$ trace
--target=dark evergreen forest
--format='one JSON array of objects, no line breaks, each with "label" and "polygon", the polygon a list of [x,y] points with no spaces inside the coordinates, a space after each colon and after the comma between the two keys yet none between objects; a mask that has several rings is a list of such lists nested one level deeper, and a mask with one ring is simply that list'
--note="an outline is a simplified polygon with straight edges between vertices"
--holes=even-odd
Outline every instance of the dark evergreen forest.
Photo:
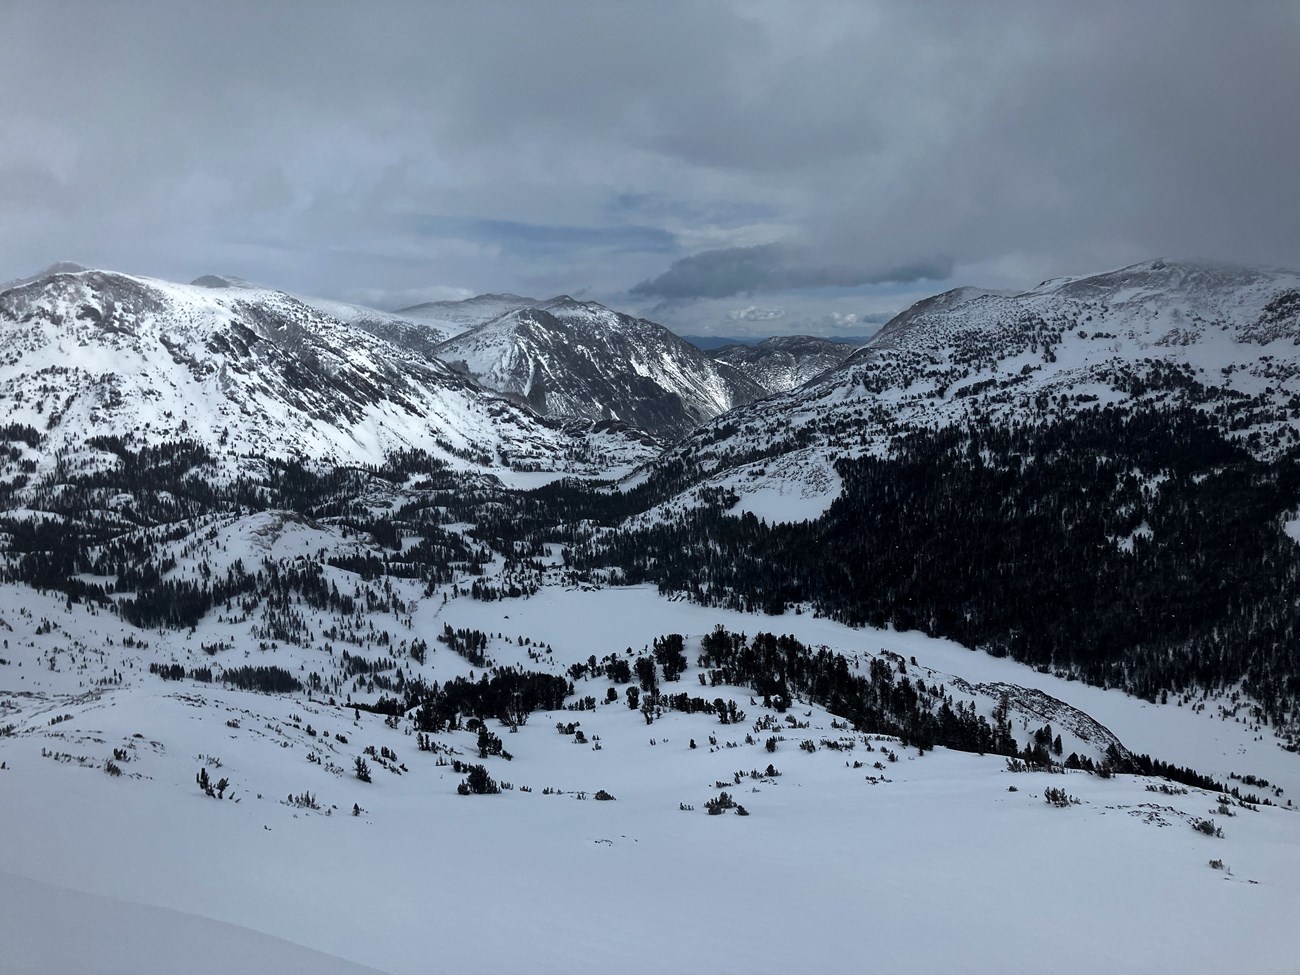
[{"label": "dark evergreen forest", "polygon": [[[1224,427],[1197,407],[1129,404],[1019,422],[983,418],[961,427],[898,430],[885,456],[845,456],[836,463],[844,493],[817,521],[776,525],[733,512],[735,494],[707,488],[702,505],[651,523],[627,522],[700,478],[685,460],[664,464],[632,491],[621,492],[606,484],[562,480],[532,492],[509,491],[492,478],[460,473],[424,453],[397,453],[382,466],[323,468],[304,461],[245,458],[237,476],[222,478],[211,450],[193,441],[136,449],[109,437],[88,444],[117,463],[77,468],[63,463],[36,484],[22,476],[0,487],[0,527],[8,554],[3,577],[116,611],[137,627],[189,628],[211,612],[237,613],[260,603],[266,640],[308,641],[300,606],[326,609],[357,631],[368,612],[405,612],[386,578],[420,579],[428,596],[450,583],[477,599],[529,596],[543,583],[547,550],[564,550],[563,581],[649,583],[707,605],[770,613],[814,612],[854,625],[915,629],[1051,671],[1148,697],[1242,687],[1257,700],[1257,718],[1284,732],[1300,711],[1300,548],[1281,528],[1300,508],[1300,450],[1263,461],[1220,431]],[[256,512],[340,526],[363,547],[290,563],[271,559],[175,580],[162,545],[193,538],[212,517]],[[0,428],[0,441],[39,447],[42,436],[32,428]],[[327,564],[356,574],[359,584],[342,588],[322,571]],[[483,649],[444,634],[443,642],[481,664]],[[495,558],[506,567],[488,581],[481,568]],[[418,661],[427,650],[427,638],[409,649]]]},{"label": "dark evergreen forest", "polygon": [[696,508],[670,522],[598,536],[572,554],[573,563],[589,571],[614,565],[627,583],[651,582],[705,604],[776,614],[810,610],[851,624],[916,629],[992,653],[1154,699],[1167,692],[1226,688],[1241,681],[1275,727],[1295,713],[1300,694],[1300,548],[1281,528],[1300,505],[1300,451],[1266,464],[1224,438],[1198,410],[1091,410],[1043,426],[979,423],[963,428],[909,431],[896,437],[887,457],[840,460],[844,494],[815,522],[769,525],[749,514],[734,516],[723,502]]}]

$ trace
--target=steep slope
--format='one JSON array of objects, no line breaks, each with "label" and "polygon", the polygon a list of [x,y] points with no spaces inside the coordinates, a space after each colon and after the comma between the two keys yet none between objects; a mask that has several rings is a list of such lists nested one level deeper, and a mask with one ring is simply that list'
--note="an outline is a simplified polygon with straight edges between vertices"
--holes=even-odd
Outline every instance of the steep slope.
[{"label": "steep slope", "polygon": [[91,270],[48,274],[0,293],[0,417],[6,423],[32,427],[45,434],[41,462],[94,436],[119,437],[131,444],[190,437],[227,454],[302,455],[326,463],[374,463],[395,449],[417,448],[456,462],[564,470],[581,450],[580,441],[517,406],[482,392],[474,383],[438,361],[395,346],[280,293],[249,287],[188,286],[104,271]]},{"label": "steep slope", "polygon": [[537,411],[553,417],[621,420],[663,437],[678,438],[703,421],[765,394],[763,389],[731,366],[716,362],[660,325],[613,311],[601,305],[562,296],[536,306],[511,311],[443,343],[436,351],[445,361],[461,364],[482,385],[524,399]]},{"label": "steep slope", "polygon": [[765,340],[755,345],[733,344],[709,352],[710,356],[737,369],[764,388],[769,394],[789,391],[840,365],[855,351],[855,347],[813,336],[777,336]]}]

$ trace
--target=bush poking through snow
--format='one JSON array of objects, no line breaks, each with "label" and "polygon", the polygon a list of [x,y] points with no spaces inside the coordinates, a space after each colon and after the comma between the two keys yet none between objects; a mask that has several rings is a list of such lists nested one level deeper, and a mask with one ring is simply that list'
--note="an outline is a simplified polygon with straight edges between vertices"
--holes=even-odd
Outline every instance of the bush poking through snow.
[{"label": "bush poking through snow", "polygon": [[1198,819],[1192,823],[1192,828],[1205,835],[1222,839],[1224,835],[1222,829],[1211,819],[1207,818]]},{"label": "bush poking through snow", "polygon": [[501,791],[496,781],[492,779],[483,765],[470,765],[467,771],[467,777],[456,787],[459,795],[477,795],[496,794]]},{"label": "bush poking through snow", "polygon": [[196,782],[204,793],[211,798],[224,799],[224,791],[230,786],[227,778],[223,777],[214,783],[210,778],[205,767],[201,767],[196,777]]},{"label": "bush poking through snow", "polygon": [[616,797],[603,789],[599,789],[593,798],[598,801],[615,801]]},{"label": "bush poking through snow", "polygon": [[355,776],[358,780],[368,783],[372,781],[370,767],[361,756],[356,756],[354,767]]},{"label": "bush poking through snow", "polygon": [[738,805],[728,792],[723,791],[717,796],[705,803],[705,807],[709,815],[713,816],[720,815],[727,810],[737,808]]},{"label": "bush poking through snow", "polygon": [[1063,788],[1049,787],[1044,792],[1044,799],[1048,804],[1059,808],[1064,808],[1076,804],[1080,804],[1080,800],[1076,797],[1069,795]]}]

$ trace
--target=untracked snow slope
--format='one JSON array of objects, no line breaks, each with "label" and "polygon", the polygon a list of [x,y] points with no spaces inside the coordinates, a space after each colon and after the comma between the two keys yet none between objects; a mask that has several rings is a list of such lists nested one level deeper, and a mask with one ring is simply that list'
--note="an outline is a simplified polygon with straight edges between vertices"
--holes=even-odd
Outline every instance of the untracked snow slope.
[{"label": "untracked snow slope", "polygon": [[[691,662],[679,685],[663,687],[732,700],[745,714],[743,723],[721,724],[714,715],[666,712],[649,726],[603,678],[578,678],[569,702],[601,700],[591,709],[538,712],[515,733],[490,721],[513,757],[480,759],[473,730],[433,734],[436,751],[420,751],[407,719],[387,722],[322,696],[254,694],[190,680],[164,681],[146,671],[148,661],[326,670],[345,644],[258,647],[236,636],[258,620],[208,617],[196,631],[137,632],[108,615],[16,588],[0,587],[8,645],[0,666],[0,819],[20,842],[0,843],[0,877],[19,877],[16,893],[57,910],[64,941],[98,940],[106,923],[116,934],[91,954],[26,932],[0,945],[3,970],[55,970],[68,958],[92,959],[85,971],[151,970],[148,940],[226,938],[234,966],[248,951],[296,969],[351,971],[338,958],[390,972],[528,970],[538,972],[857,969],[867,957],[884,971],[1292,970],[1300,933],[1290,921],[1300,884],[1296,812],[1282,805],[1219,812],[1218,796],[1198,790],[1156,789],[1156,780],[1080,774],[1010,773],[1003,759],[940,749],[921,755],[895,740],[848,731],[822,708],[799,701],[775,712],[744,687],[700,687],[693,662],[698,637],[720,622],[733,630],[791,632],[861,665],[897,653],[913,679],[939,682],[983,712],[1011,691],[1017,735],[1049,718],[1074,749],[1098,732],[1085,713],[1130,747],[1197,764],[1204,772],[1267,774],[1288,796],[1300,785],[1300,759],[1257,737],[1241,719],[1174,704],[1155,706],[912,634],[852,629],[807,616],[770,619],[664,600],[646,588],[587,591],[550,588],[529,599],[422,601],[407,580],[391,581],[416,607],[410,618],[375,616],[373,622],[405,639],[446,625],[491,629],[487,652],[499,664],[561,673],[588,656],[641,651],[654,635],[686,633]],[[402,658],[404,671],[440,681],[480,668],[437,643],[424,664]],[[483,762],[504,791],[492,796],[460,796],[450,761]],[[728,791],[751,815],[707,816],[703,803]],[[202,795],[197,771],[229,779],[224,801]],[[232,556],[257,536],[235,529],[218,541]],[[1043,801],[1045,788],[1061,788],[1079,803],[1057,809]],[[1220,839],[1191,828],[1209,817],[1225,833]],[[357,756],[370,762],[373,781],[352,774]],[[211,657],[200,648],[217,640],[235,646]],[[357,700],[373,700],[363,678],[351,689]],[[315,538],[293,542],[290,553],[311,551]]]},{"label": "untracked snow slope", "polygon": [[427,302],[399,309],[394,314],[402,318],[435,328],[450,336],[454,336],[509,312],[522,308],[535,306],[540,303],[535,299],[507,293],[503,294],[485,294],[458,301]]},{"label": "untracked snow slope", "polygon": [[54,972],[105,975],[172,975],[180,969],[192,975],[224,975],[231,972],[309,972],[322,975],[373,975],[378,970],[317,952],[267,934],[159,905],[139,904],[104,895],[83,893],[0,871],[0,955],[6,975],[47,975]]}]

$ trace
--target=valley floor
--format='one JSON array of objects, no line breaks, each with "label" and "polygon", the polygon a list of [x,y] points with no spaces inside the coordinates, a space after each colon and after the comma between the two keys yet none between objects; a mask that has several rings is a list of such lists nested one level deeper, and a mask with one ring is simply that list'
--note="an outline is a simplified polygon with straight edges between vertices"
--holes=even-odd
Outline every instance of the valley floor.
[{"label": "valley floor", "polygon": [[[502,794],[461,797],[449,758],[480,762],[471,732],[436,735],[443,754],[417,750],[415,735],[374,715],[297,696],[263,696],[190,681],[166,682],[144,671],[146,659],[188,659],[206,633],[148,633],[149,650],[123,647],[120,620],[3,586],[7,665],[0,667],[0,759],[0,966],[6,973],[222,971],[396,972],[463,971],[599,972],[880,970],[905,972],[1294,971],[1300,954],[1300,819],[1286,804],[1300,789],[1300,761],[1231,712],[1231,701],[1158,705],[1056,678],[915,634],[851,630],[810,616],[746,617],[662,599],[648,589],[546,590],[529,600],[423,602],[411,626],[431,639],[444,623],[502,633],[488,648],[498,662],[553,669],[683,632],[692,665],[698,638],[721,622],[732,630],[786,632],[861,659],[885,649],[906,656],[925,679],[1035,687],[1088,713],[1132,748],[1225,779],[1233,771],[1262,775],[1285,790],[1275,805],[1220,814],[1215,792],[1149,791],[1157,779],[1010,772],[1004,758],[916,748],[832,726],[833,715],[801,702],[778,715],[741,688],[699,688],[694,665],[682,676],[681,691],[734,699],[747,716],[741,724],[671,711],[650,725],[621,699],[588,711],[537,712],[516,735],[496,728],[514,759],[483,759]],[[358,782],[351,765],[367,744],[393,751],[394,761],[372,761],[373,783]],[[427,668],[442,681],[473,668],[439,645]],[[200,766],[231,781],[226,801],[204,797],[194,780]],[[704,803],[725,790],[752,815],[706,815]],[[315,650],[281,647],[265,659],[309,670]],[[49,633],[21,642],[17,617],[53,623]],[[1043,801],[1044,790],[1058,787],[1079,801],[1060,809]],[[603,700],[608,681],[578,680],[576,693]],[[103,771],[115,748],[126,751],[117,777]],[[1221,839],[1191,828],[1206,817],[1223,830]],[[85,649],[46,656],[74,635]],[[578,721],[585,743],[555,726]],[[319,810],[288,800],[311,792]],[[545,667],[528,658],[550,643]],[[95,686],[116,669],[122,684]]]}]

